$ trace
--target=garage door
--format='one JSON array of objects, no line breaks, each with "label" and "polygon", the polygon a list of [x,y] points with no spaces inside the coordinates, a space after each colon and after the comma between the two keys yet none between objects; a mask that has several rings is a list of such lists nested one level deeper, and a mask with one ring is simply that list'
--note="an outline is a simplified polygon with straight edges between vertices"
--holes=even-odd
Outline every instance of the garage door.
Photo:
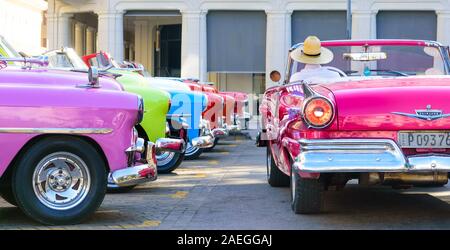
[{"label": "garage door", "polygon": [[207,52],[208,72],[245,72],[260,73],[265,71],[266,25],[266,14],[262,11],[209,11],[207,15]]},{"label": "garage door", "polygon": [[382,39],[415,39],[436,40],[437,24],[437,17],[434,11],[380,11],[377,15],[377,38]]},{"label": "garage door", "polygon": [[[292,34],[292,44],[303,42],[306,37],[312,35],[318,36],[322,40],[334,40],[345,39],[347,38],[346,23],[346,11],[294,11],[291,20],[292,24],[291,28]],[[343,69],[349,69],[350,63],[344,60],[341,53],[348,52],[343,48],[333,49],[334,59],[329,65]]]},{"label": "garage door", "polygon": [[[436,40],[437,26],[437,17],[434,11],[380,11],[377,15],[377,38],[382,39],[409,39],[432,40]],[[390,60],[378,62],[378,68],[385,69],[410,70],[413,62],[415,67],[418,71],[432,67],[433,63],[433,57],[425,57],[422,49],[417,47],[403,48],[393,48],[386,47],[382,50],[388,54]]]},{"label": "garage door", "polygon": [[306,37],[310,35],[318,36],[322,40],[327,40],[346,39],[346,11],[294,11],[292,15],[292,44],[303,42]]}]

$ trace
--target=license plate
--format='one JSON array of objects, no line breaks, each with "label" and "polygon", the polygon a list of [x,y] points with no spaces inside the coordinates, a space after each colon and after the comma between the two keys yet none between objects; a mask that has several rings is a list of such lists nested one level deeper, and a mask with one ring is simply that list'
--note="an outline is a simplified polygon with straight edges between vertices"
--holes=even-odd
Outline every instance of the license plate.
[{"label": "license plate", "polygon": [[399,132],[398,137],[398,143],[400,147],[405,148],[450,148],[450,132]]}]

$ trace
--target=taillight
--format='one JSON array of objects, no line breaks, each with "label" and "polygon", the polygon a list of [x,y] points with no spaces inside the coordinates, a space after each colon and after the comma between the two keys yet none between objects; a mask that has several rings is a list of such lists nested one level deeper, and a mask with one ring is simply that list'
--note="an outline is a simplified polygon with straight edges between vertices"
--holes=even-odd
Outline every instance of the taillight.
[{"label": "taillight", "polygon": [[332,121],[334,117],[334,108],[332,104],[328,99],[321,97],[315,97],[306,101],[304,106],[303,111],[305,121],[310,127],[317,128],[324,128],[328,126]]}]

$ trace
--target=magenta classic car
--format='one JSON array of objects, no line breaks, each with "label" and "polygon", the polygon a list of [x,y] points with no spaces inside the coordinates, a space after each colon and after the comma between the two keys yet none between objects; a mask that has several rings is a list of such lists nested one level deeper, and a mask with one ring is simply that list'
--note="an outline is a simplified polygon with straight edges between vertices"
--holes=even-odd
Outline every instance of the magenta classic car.
[{"label": "magenta classic car", "polygon": [[323,190],[343,188],[350,179],[357,179],[359,184],[367,186],[378,184],[391,186],[395,188],[406,188],[416,186],[441,186],[447,183],[450,170],[450,104],[449,49],[436,42],[411,40],[380,40],[352,41],[325,41],[320,44],[334,52],[334,59],[325,68],[338,73],[340,77],[324,79],[290,81],[292,75],[303,69],[304,65],[292,59],[292,53],[297,49],[301,49],[302,44],[295,45],[290,49],[285,83],[268,89],[264,95],[260,109],[263,115],[263,130],[258,140],[259,146],[267,146],[267,173],[268,181],[271,186],[291,186],[291,205],[295,213],[317,213],[323,208]]},{"label": "magenta classic car", "polygon": [[[117,186],[129,186],[156,179],[155,145],[150,142],[144,144],[144,140],[139,138],[134,126],[142,120],[144,110],[142,100],[139,96],[121,91],[121,86],[112,79],[97,75],[93,67],[88,74],[72,72],[54,71],[32,67],[32,64],[45,64],[44,59],[28,58],[8,58],[0,57],[0,153],[0,194],[7,201],[21,208],[25,214],[42,223],[49,224],[71,224],[80,222],[95,211],[101,204],[106,192],[108,172]],[[146,149],[146,157],[142,159],[141,155]]]}]

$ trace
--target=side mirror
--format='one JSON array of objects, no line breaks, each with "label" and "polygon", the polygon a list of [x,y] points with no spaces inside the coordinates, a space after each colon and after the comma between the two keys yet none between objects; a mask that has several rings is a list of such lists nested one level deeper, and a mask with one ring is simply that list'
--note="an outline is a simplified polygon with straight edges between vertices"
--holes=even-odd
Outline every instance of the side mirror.
[{"label": "side mirror", "polygon": [[273,82],[277,82],[277,83],[281,80],[281,76],[280,72],[279,72],[275,70],[273,70],[270,74],[270,78]]},{"label": "side mirror", "polygon": [[94,67],[89,67],[88,74],[88,79],[90,86],[96,88],[100,87],[99,82],[99,75],[98,68],[93,66]]}]

